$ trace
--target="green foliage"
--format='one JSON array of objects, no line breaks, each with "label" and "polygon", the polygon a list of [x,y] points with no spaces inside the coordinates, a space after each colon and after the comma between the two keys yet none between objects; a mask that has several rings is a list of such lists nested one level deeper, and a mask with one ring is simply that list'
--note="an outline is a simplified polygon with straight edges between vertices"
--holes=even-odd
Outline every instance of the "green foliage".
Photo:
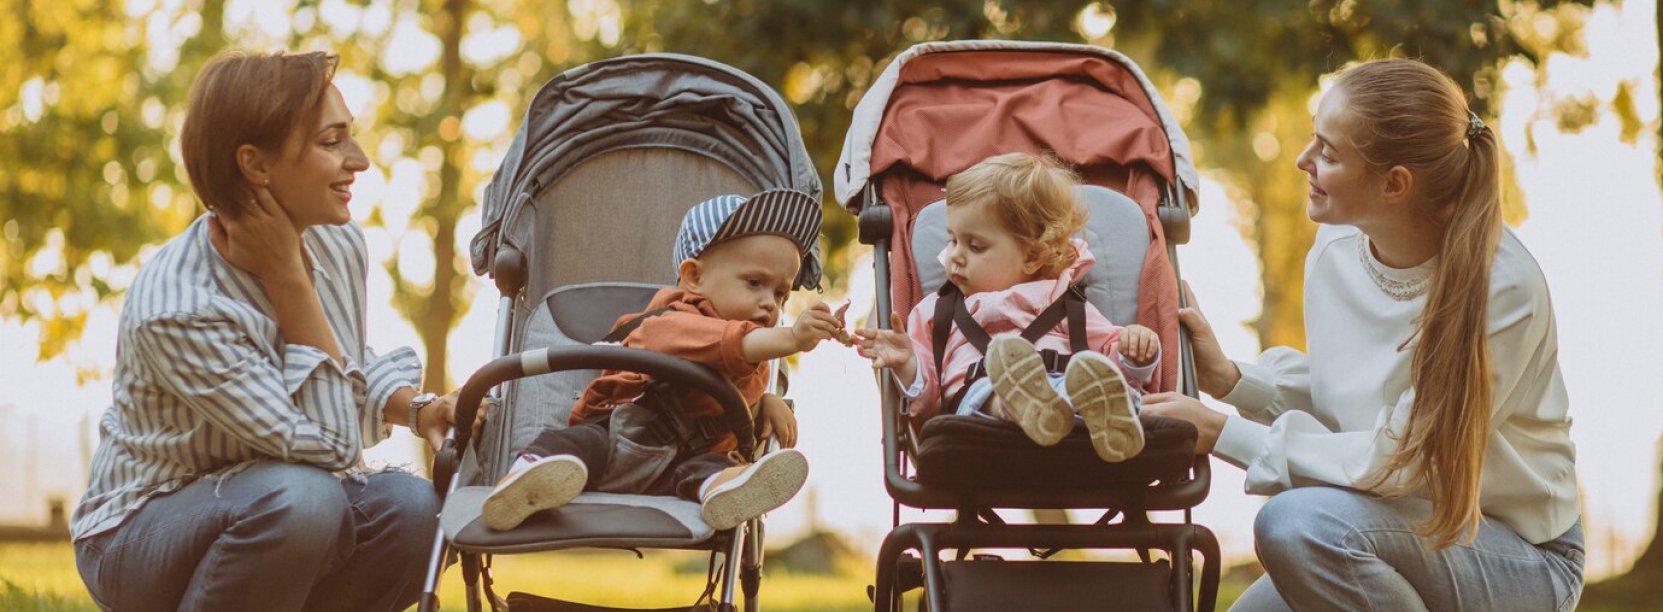
[{"label": "green foliage", "polygon": [[[913,44],[933,40],[995,38],[1091,42],[1125,51],[1162,85],[1198,147],[1203,166],[1226,169],[1224,177],[1252,207],[1247,235],[1259,248],[1265,275],[1266,302],[1258,330],[1265,344],[1304,345],[1300,306],[1302,257],[1315,228],[1303,215],[1304,182],[1291,163],[1308,135],[1310,98],[1320,77],[1356,60],[1392,56],[1418,56],[1446,70],[1469,91],[1478,112],[1491,117],[1501,62],[1519,55],[1532,62],[1548,50],[1576,48],[1581,12],[1555,10],[1558,0],[1529,4],[1472,1],[1404,0],[1362,3],[1355,0],[1271,0],[1247,3],[1227,0],[1165,0],[1113,3],[1060,0],[1041,2],[969,1],[937,2],[713,0],[701,3],[640,0],[617,5],[621,24],[615,37],[579,32],[568,64],[652,50],[692,53],[732,64],[779,88],[794,105],[811,152],[824,178],[830,176],[855,104],[891,56]],[[853,222],[827,205],[828,275],[835,285],[847,276],[837,252],[853,242]],[[1083,12],[1113,24],[1105,34],[1083,26]],[[1194,93],[1189,98],[1169,95],[1182,82]]]},{"label": "green foliage", "polygon": [[[690,53],[729,63],[777,87],[794,106],[821,176],[829,177],[856,102],[893,54],[924,40],[999,38],[1089,42],[1120,48],[1152,74],[1196,141],[1202,166],[1227,169],[1223,177],[1249,203],[1253,227],[1243,228],[1260,250],[1268,292],[1259,331],[1265,343],[1301,344],[1299,260],[1314,230],[1303,218],[1301,176],[1290,166],[1308,130],[1309,103],[1319,77],[1359,58],[1418,56],[1446,70],[1469,91],[1479,113],[1491,117],[1501,63],[1517,56],[1531,61],[1555,50],[1578,52],[1585,1],[1563,2],[1288,0],[1155,0],[1140,2],[953,0],[946,2],[858,0],[839,4],[814,0],[576,0],[559,5],[505,0],[408,0],[392,4],[393,19],[411,18],[442,45],[440,61],[412,73],[392,72],[383,62],[395,30],[338,32],[318,18],[319,0],[301,0],[291,22],[290,48],[327,48],[342,54],[342,67],[376,84],[373,123],[360,133],[370,151],[421,160],[429,186],[410,226],[436,253],[432,282],[416,284],[392,261],[396,309],[415,324],[428,349],[430,385],[444,372],[444,340],[472,297],[454,232],[489,173],[473,165],[475,155],[502,142],[476,142],[460,133],[460,117],[488,100],[507,104],[517,116],[540,83],[568,67],[606,57],[656,51]],[[5,248],[0,250],[0,315],[50,320],[45,357],[76,336],[84,313],[57,307],[66,293],[89,292],[101,299],[123,287],[87,270],[93,258],[130,262],[139,248],[177,232],[196,210],[171,147],[189,80],[205,58],[225,47],[223,0],[201,0],[200,9],[173,15],[165,25],[189,31],[171,67],[155,69],[149,57],[170,51],[150,40],[152,14],[124,18],[125,2],[80,0],[46,3],[8,0],[16,19],[0,23],[0,38],[23,43],[0,49],[0,157],[12,164],[0,177]],[[521,38],[521,49],[482,66],[460,58],[459,43],[472,32],[510,26]],[[846,279],[854,221],[827,202],[828,283],[835,290]],[[1599,110],[1560,100],[1557,119],[1573,130]],[[1618,115],[1633,118],[1632,96],[1618,96]],[[46,103],[32,107],[18,99],[29,91]],[[1638,121],[1625,119],[1624,135],[1638,134]],[[43,250],[60,260],[33,262]],[[396,161],[372,154],[383,168]]]},{"label": "green foliage", "polygon": [[[15,18],[0,21],[0,40],[18,42],[0,46],[0,158],[6,166],[0,177],[0,215],[5,241],[0,251],[0,315],[42,319],[48,322],[41,358],[49,357],[78,335],[87,308],[123,288],[112,280],[113,264],[131,260],[141,248],[182,229],[196,210],[177,159],[166,145],[175,133],[190,77],[219,33],[218,20],[196,20],[197,35],[180,49],[161,50],[147,44],[144,22],[126,19],[122,2],[89,0],[38,2],[7,0],[4,11]],[[177,50],[176,70],[156,70],[151,56]],[[218,15],[219,0],[209,0],[201,16]],[[181,18],[165,26],[189,28],[193,22]]]},{"label": "green foliage", "polygon": [[[1447,72],[1466,90],[1475,112],[1493,118],[1503,62],[1519,56],[1530,62],[1554,50],[1576,49],[1584,2],[1496,3],[1482,1],[1396,0],[1363,3],[1355,0],[1273,0],[1250,2],[1165,0],[1121,3],[1109,11],[1116,16],[1113,32],[1098,42],[1121,48],[1162,79],[1187,79],[1191,95],[1168,98],[1186,121],[1201,166],[1226,170],[1220,178],[1233,187],[1251,225],[1243,230],[1260,255],[1265,299],[1255,329],[1263,345],[1304,346],[1302,260],[1316,230],[1305,214],[1305,176],[1294,168],[1294,160],[1306,142],[1319,78],[1355,61],[1389,57],[1419,57]],[[1511,180],[1512,161],[1506,160],[1508,220],[1516,222],[1524,217],[1522,198]]]}]

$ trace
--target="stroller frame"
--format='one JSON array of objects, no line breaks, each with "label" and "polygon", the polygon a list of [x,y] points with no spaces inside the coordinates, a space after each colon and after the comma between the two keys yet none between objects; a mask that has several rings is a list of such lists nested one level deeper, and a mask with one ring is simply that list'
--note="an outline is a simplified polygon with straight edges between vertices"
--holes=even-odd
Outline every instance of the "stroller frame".
[{"label": "stroller frame", "polygon": [[[539,527],[536,517],[515,531],[489,533],[475,514],[487,481],[499,477],[524,430],[510,417],[529,405],[550,406],[570,399],[532,392],[514,380],[567,371],[630,370],[709,395],[719,403],[744,455],[756,456],[751,415],[733,384],[705,367],[652,351],[594,344],[614,321],[674,278],[666,264],[680,210],[708,197],[745,189],[794,188],[818,197],[822,189],[789,106],[768,85],[730,66],[694,56],[657,53],[612,58],[574,67],[553,78],[537,92],[482,204],[484,220],[470,251],[474,273],[491,276],[500,295],[493,360],[475,372],[459,391],[455,431],[433,459],[433,482],[444,503],[419,606],[422,611],[438,609],[438,582],[447,564],[460,560],[469,611],[510,605],[491,590],[490,555],[577,548],[698,550],[712,552],[713,576],[695,609],[736,610],[741,589],[746,610],[758,609],[764,523],[758,518],[727,531],[714,531],[697,518],[698,504],[666,497],[605,494],[585,511],[565,513]],[[651,519],[652,530],[616,518],[633,528],[615,534],[607,530],[615,508],[657,508]],[[648,173],[619,191],[585,192],[622,172]],[[489,404],[503,404],[482,433],[474,430],[474,417]],[[556,600],[542,605],[562,610],[617,610]],[[572,294],[575,308],[555,310],[554,298]],[[544,232],[563,232],[569,240],[552,240]],[[615,219],[610,232],[595,231]]]},{"label": "stroller frame", "polygon": [[[1141,490],[1058,491],[1054,490],[995,490],[932,486],[907,475],[909,458],[918,452],[917,436],[905,412],[906,401],[888,371],[879,375],[886,489],[894,501],[894,527],[880,548],[872,599],[878,612],[899,609],[901,593],[914,586],[923,587],[930,610],[946,610],[947,592],[939,552],[958,549],[961,559],[972,548],[1042,547],[1051,548],[1162,548],[1172,560],[1171,585],[1176,610],[1211,610],[1215,607],[1221,560],[1216,536],[1205,527],[1191,522],[1191,509],[1206,498],[1210,485],[1210,458],[1196,456],[1189,480],[1160,484]],[[873,199],[862,210],[859,223],[860,241],[874,246],[878,293],[875,318],[887,329],[891,306],[888,291],[888,238],[892,230],[889,209]],[[992,508],[1116,509],[1127,518],[1120,524],[1000,525]],[[958,510],[958,518],[952,523],[900,523],[900,507]],[[1148,521],[1143,511],[1183,510],[1186,515],[1182,524],[1159,524]],[[1191,602],[1191,551],[1203,554],[1199,601]],[[1194,396],[1193,367],[1187,335],[1183,341],[1186,394]],[[909,563],[906,551],[917,551],[921,556]]]},{"label": "stroller frame", "polygon": [[[1194,456],[1184,476],[1137,488],[1058,488],[935,483],[919,479],[914,460],[920,456],[920,430],[907,414],[907,403],[891,373],[879,373],[886,489],[893,500],[893,528],[880,547],[871,595],[876,611],[897,610],[903,592],[922,587],[929,610],[998,609],[1002,605],[1037,609],[1050,606],[1079,607],[1079,599],[1045,602],[1029,596],[1037,585],[1119,598],[1114,586],[1139,586],[1160,578],[1168,587],[1156,602],[1122,603],[1132,608],[1214,609],[1220,570],[1219,544],[1210,529],[1192,522],[1191,509],[1207,497],[1211,474],[1209,457]],[[874,247],[877,327],[888,329],[896,298],[922,298],[915,269],[893,270],[892,262],[910,261],[913,225],[928,192],[971,160],[944,161],[934,135],[920,137],[932,153],[879,153],[872,141],[893,122],[904,130],[908,120],[889,117],[890,91],[862,98],[838,168],[837,196],[857,217],[859,241]],[[1153,128],[1165,131],[1172,144],[1167,159],[1144,160],[1164,168],[1140,176],[1139,198],[1157,201],[1149,218],[1158,221],[1174,285],[1178,277],[1175,245],[1187,243],[1196,177],[1190,161],[1188,144],[1148,81],[1128,58],[1105,49],[1083,45],[1005,41],[962,41],[918,44],[891,61],[877,87],[899,88],[913,78],[957,92],[978,77],[971,64],[950,65],[956,54],[983,53],[1009,63],[1034,55],[1077,68],[1097,61],[1119,65],[1123,72],[1110,87],[1144,91]],[[1136,549],[1145,563],[1005,562],[992,564],[966,560],[976,548]],[[1108,509],[1100,520],[1090,524],[1005,525],[993,509]],[[1177,389],[1196,397],[1192,348],[1181,327],[1175,337]],[[900,506],[958,512],[952,522],[901,522]],[[1001,66],[987,79],[997,87],[1009,86],[1024,75]],[[1181,523],[1151,523],[1145,512],[1183,510]],[[945,57],[907,77],[906,63],[928,56]],[[885,199],[892,194],[883,183],[898,180],[900,215]],[[1150,562],[1148,550],[1164,550],[1171,566]],[[1000,147],[1053,147],[1045,141],[1013,145],[1000,140]],[[1203,555],[1198,586],[1191,554]],[[914,281],[910,293],[899,288],[893,277]],[[1035,127],[1031,115],[1012,133]],[[1098,75],[1090,65],[1071,78]],[[942,561],[941,552],[957,551],[955,561]],[[929,163],[928,169],[907,165],[915,160]],[[1023,599],[995,601],[1014,592]],[[961,104],[972,97],[963,95],[952,99]]]}]

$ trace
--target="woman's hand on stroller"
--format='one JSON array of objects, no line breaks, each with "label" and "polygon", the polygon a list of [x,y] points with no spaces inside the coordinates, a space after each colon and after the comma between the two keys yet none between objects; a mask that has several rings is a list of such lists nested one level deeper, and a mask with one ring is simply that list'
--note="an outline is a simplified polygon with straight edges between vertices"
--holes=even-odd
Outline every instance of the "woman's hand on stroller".
[{"label": "woman's hand on stroller", "polygon": [[[417,435],[428,442],[435,451],[441,449],[447,434],[454,425],[455,409],[460,389],[442,396],[424,408],[418,417],[418,428]],[[474,430],[478,431],[483,423],[486,411],[482,408],[475,415]]]},{"label": "woman's hand on stroller", "polygon": [[911,381],[916,378],[916,363],[911,338],[904,333],[904,322],[898,313],[891,313],[892,329],[861,328],[855,331],[857,352],[864,358],[871,360],[873,369],[884,368],[891,368],[900,380]]},{"label": "woman's hand on stroller", "polygon": [[1196,454],[1200,455],[1209,454],[1213,451],[1228,417],[1224,414],[1206,407],[1199,399],[1175,392],[1163,392],[1144,395],[1141,401],[1140,415],[1155,416],[1183,420],[1191,423],[1196,427],[1198,434],[1195,447]]},{"label": "woman's hand on stroller", "polygon": [[777,434],[781,448],[794,448],[797,438],[797,422],[794,413],[784,401],[776,395],[770,393],[762,395],[758,409],[760,420],[757,436],[761,441]]},{"label": "woman's hand on stroller", "polygon": [[1200,390],[1215,398],[1224,396],[1232,390],[1240,379],[1240,372],[1235,363],[1225,356],[1209,323],[1201,311],[1193,293],[1188,284],[1184,281],[1182,288],[1187,306],[1179,310],[1180,323],[1189,331],[1196,369],[1196,381]]}]

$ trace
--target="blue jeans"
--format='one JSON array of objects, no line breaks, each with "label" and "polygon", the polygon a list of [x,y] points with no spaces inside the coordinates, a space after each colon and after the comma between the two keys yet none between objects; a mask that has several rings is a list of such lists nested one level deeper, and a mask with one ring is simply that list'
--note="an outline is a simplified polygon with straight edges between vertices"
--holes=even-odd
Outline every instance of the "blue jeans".
[{"label": "blue jeans", "polygon": [[1262,508],[1255,521],[1255,549],[1266,574],[1249,587],[1230,610],[1256,612],[1291,610],[1403,610],[1522,611],[1575,609],[1583,587],[1584,544],[1580,521],[1555,540],[1534,546],[1497,520],[1485,518],[1474,541],[1435,551],[1414,531],[1432,512],[1429,500],[1412,498],[1382,499],[1349,490],[1325,487],[1303,487],[1277,494]]},{"label": "blue jeans", "polygon": [[[971,383],[954,414],[961,416],[977,415],[997,419],[985,409],[994,393],[990,377],[985,376]],[[1050,373],[1047,379],[1054,390],[1072,405],[1072,400],[1065,387],[1065,374]],[[1127,385],[1128,398],[1132,405],[1132,411],[1135,415],[1141,411],[1141,394],[1135,386]]]},{"label": "blue jeans", "polygon": [[77,567],[93,598],[107,610],[400,610],[414,603],[419,596],[437,524],[438,500],[431,481],[407,474],[383,471],[355,483],[309,465],[271,461],[258,463],[226,478],[202,478],[171,494],[153,498],[116,528],[75,542]]}]

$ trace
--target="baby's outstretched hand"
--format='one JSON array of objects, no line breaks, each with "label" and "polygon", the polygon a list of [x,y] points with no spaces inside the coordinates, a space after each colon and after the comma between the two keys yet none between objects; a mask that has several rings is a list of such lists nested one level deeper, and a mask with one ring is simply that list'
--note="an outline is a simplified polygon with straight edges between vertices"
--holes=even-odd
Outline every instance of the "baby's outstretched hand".
[{"label": "baby's outstretched hand", "polygon": [[802,313],[792,327],[792,337],[799,352],[812,350],[820,341],[836,337],[842,326],[841,319],[835,316],[828,305],[823,302],[817,302]]},{"label": "baby's outstretched hand", "polygon": [[1119,350],[1124,359],[1129,363],[1135,366],[1145,366],[1151,364],[1159,352],[1160,344],[1159,336],[1151,329],[1140,325],[1133,324],[1123,327],[1119,334]]},{"label": "baby's outstretched hand", "polygon": [[[899,314],[891,313],[892,330],[865,328],[855,330],[855,343],[858,353],[864,358],[871,360],[873,368],[912,369],[914,357],[911,339],[903,332],[903,322]],[[910,374],[903,377],[910,380]]]}]

